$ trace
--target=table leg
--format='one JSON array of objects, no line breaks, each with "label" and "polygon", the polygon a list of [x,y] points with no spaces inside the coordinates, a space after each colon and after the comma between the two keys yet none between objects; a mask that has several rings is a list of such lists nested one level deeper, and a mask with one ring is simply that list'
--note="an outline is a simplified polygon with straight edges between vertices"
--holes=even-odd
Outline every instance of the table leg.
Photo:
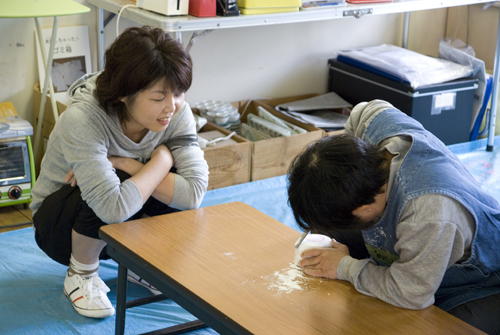
[{"label": "table leg", "polygon": [[118,270],[117,289],[116,310],[115,331],[115,335],[124,335],[125,325],[126,301],[127,285],[127,268],[119,263]]}]

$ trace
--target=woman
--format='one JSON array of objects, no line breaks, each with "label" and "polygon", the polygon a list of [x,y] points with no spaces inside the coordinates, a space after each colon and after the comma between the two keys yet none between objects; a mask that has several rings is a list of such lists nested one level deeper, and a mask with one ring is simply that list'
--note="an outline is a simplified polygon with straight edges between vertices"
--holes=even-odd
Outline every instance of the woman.
[{"label": "woman", "polygon": [[69,267],[64,283],[64,291],[78,313],[88,317],[103,318],[114,314],[114,309],[106,295],[109,289],[98,276],[99,259],[106,259],[105,244],[97,234],[101,226],[137,218],[145,214],[150,216],[199,207],[206,190],[208,182],[208,167],[197,141],[195,125],[191,110],[184,100],[184,94],[191,85],[192,65],[190,57],[180,44],[161,30],[144,27],[126,29],[105,52],[105,67],[103,72],[85,76],[73,84],[67,92],[72,103],[61,116],[51,134],[38,179],[32,191],[33,199],[31,206],[37,244],[51,258]]}]

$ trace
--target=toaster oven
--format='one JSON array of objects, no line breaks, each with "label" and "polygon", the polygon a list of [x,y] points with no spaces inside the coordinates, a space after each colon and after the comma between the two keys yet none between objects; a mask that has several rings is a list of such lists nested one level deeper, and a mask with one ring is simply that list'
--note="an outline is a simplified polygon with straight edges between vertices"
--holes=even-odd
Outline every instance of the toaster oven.
[{"label": "toaster oven", "polygon": [[12,110],[9,109],[5,110],[0,109],[0,207],[21,204],[26,204],[31,201],[31,190],[35,181],[35,177],[33,153],[30,137],[33,133],[33,129],[30,123],[18,116],[12,105]]},{"label": "toaster oven", "polygon": [[34,168],[30,137],[26,136],[25,138],[0,139],[0,207],[18,204],[28,203],[31,199],[31,189],[34,184]]}]

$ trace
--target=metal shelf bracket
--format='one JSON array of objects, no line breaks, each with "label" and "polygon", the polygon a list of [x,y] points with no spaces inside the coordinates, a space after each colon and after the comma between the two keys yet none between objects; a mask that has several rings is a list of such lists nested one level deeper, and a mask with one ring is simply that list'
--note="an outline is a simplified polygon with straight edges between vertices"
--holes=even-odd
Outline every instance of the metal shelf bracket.
[{"label": "metal shelf bracket", "polygon": [[343,15],[344,17],[353,16],[359,19],[360,18],[365,15],[368,14],[373,14],[373,9],[371,8],[367,8],[369,9],[350,10],[347,10],[343,12]]},{"label": "metal shelf bracket", "polygon": [[195,32],[193,33],[191,38],[188,44],[185,49],[189,53],[191,48],[198,40],[207,35],[213,31],[213,29],[208,29],[201,32],[202,33]]}]

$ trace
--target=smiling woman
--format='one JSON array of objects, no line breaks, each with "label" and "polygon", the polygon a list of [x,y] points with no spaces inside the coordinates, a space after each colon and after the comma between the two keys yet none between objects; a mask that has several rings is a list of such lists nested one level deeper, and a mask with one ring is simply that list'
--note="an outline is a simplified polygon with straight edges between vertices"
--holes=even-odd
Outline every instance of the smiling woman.
[{"label": "smiling woman", "polygon": [[69,267],[64,284],[64,291],[78,313],[88,317],[102,318],[114,314],[114,309],[106,295],[109,290],[97,275],[99,260],[109,258],[104,250],[105,243],[99,239],[98,232],[101,226],[140,217],[144,214],[151,216],[198,207],[207,189],[208,181],[208,167],[197,141],[195,123],[190,107],[184,100],[184,93],[190,87],[192,78],[192,64],[189,55],[178,42],[159,29],[144,27],[125,30],[106,51],[104,71],[79,78],[67,91],[72,103],[58,121],[51,135],[38,179],[33,189],[32,208],[36,242],[47,255],[56,261]]},{"label": "smiling woman", "polygon": [[190,88],[192,80],[192,63],[189,54],[182,48],[181,44],[159,29],[150,29],[130,28],[125,33],[121,34],[105,53],[105,69],[96,80],[97,86],[95,93],[100,105],[108,113],[118,115],[122,123],[128,119],[129,115],[124,108],[122,99],[126,97],[129,104],[133,103],[139,92],[149,88],[156,84],[164,84],[160,91],[170,91],[179,95],[185,92]]},{"label": "smiling woman", "polygon": [[164,79],[158,81],[152,86],[135,94],[134,99],[130,99],[126,97],[120,99],[125,105],[128,116],[128,120],[122,124],[122,129],[125,135],[133,141],[139,143],[149,130],[156,132],[162,131],[166,129],[174,115],[181,109],[184,104],[184,94],[176,93],[169,89],[167,81]]}]

